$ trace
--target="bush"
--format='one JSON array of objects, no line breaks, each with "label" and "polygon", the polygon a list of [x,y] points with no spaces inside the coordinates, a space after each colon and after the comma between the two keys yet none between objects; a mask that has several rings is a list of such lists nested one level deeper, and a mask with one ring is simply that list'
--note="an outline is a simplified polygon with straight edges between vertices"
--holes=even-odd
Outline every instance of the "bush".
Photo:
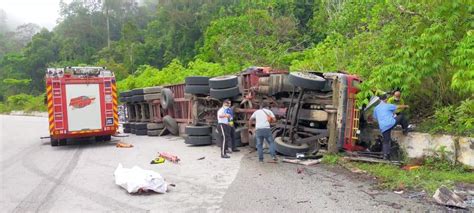
[{"label": "bush", "polygon": [[46,111],[46,107],[44,103],[44,95],[34,96],[26,94],[19,94],[17,95],[9,96],[6,101],[5,103],[0,103],[0,112],[4,113],[16,110],[28,112],[37,111]]},{"label": "bush", "polygon": [[474,136],[474,100],[470,99],[461,102],[460,106],[452,106],[442,107],[436,110],[433,116],[431,117],[421,125],[421,130],[427,131],[431,133],[443,133],[459,135]]}]

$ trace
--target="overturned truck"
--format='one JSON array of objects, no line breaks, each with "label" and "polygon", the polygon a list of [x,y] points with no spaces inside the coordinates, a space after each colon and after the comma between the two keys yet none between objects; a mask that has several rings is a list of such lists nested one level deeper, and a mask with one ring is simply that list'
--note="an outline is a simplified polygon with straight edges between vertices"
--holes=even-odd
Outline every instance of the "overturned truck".
[{"label": "overturned truck", "polygon": [[200,76],[187,77],[184,84],[137,89],[121,93],[120,101],[124,104],[126,111],[126,123],[124,123],[124,132],[133,133],[139,135],[160,136],[168,133],[184,136],[186,144],[197,145],[209,145],[215,143],[219,145],[219,136],[215,129],[217,122],[217,111],[221,105],[221,101],[228,98],[233,100],[234,121],[237,128],[236,141],[239,146],[248,145],[255,148],[255,128],[246,126],[252,113],[258,109],[265,102],[269,104],[270,108],[276,116],[278,121],[272,128],[276,144],[276,151],[284,155],[294,156],[298,153],[314,153],[322,149],[334,152],[340,150],[357,151],[366,149],[358,145],[359,110],[355,107],[355,97],[360,79],[356,76],[340,72],[335,73],[299,72],[288,73],[287,71],[275,70],[268,67],[252,67],[234,76],[223,76],[211,78]]}]

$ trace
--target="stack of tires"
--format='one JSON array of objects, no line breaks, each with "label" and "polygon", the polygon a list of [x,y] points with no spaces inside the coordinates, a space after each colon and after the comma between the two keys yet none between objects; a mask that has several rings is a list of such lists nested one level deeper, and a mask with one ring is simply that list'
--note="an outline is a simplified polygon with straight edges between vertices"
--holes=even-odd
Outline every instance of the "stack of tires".
[{"label": "stack of tires", "polygon": [[163,130],[164,128],[164,127],[163,123],[147,123],[147,135],[150,136],[159,136]]},{"label": "stack of tires", "polygon": [[160,99],[161,95],[161,93],[162,87],[157,86],[155,87],[151,87],[143,88],[144,98],[145,101],[151,101]]},{"label": "stack of tires", "polygon": [[147,135],[147,123],[137,122],[133,123],[131,123],[131,132],[132,134],[141,135],[139,136]]},{"label": "stack of tires", "polygon": [[185,82],[185,93],[196,95],[208,95],[210,91],[209,82],[209,77],[199,76],[189,76],[191,77],[186,77]]},{"label": "stack of tires", "polygon": [[[131,91],[129,90],[130,91],[126,91],[119,93],[119,100],[121,103],[128,104],[131,102]],[[123,124],[123,132],[126,133],[131,133],[131,127],[129,122],[127,122]]]},{"label": "stack of tires", "polygon": [[200,146],[205,145],[211,145],[212,143],[212,138],[211,134],[213,129],[209,126],[187,126],[185,129],[185,134],[187,135],[185,138],[185,144]]},{"label": "stack of tires", "polygon": [[[152,104],[151,102],[155,100],[160,100],[161,96],[162,87],[158,86],[154,87],[148,87],[143,89],[144,93],[144,100],[148,102],[150,120],[152,119],[153,113],[151,109],[152,109]],[[165,128],[164,127],[163,123],[158,123],[151,122],[147,123],[147,135],[150,136],[159,136],[163,130]]]},{"label": "stack of tires", "polygon": [[209,79],[210,95],[213,98],[219,99],[232,98],[241,94],[238,85],[238,77],[236,76],[223,76],[221,77],[217,77]]}]

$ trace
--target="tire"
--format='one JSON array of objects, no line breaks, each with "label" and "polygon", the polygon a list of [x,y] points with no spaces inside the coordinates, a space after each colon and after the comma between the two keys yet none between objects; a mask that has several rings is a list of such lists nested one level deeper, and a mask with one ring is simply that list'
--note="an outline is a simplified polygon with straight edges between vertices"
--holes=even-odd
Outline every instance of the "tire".
[{"label": "tire", "polygon": [[209,77],[201,76],[190,76],[185,78],[185,84],[188,85],[209,85]]},{"label": "tire", "polygon": [[236,147],[242,147],[243,146],[241,142],[241,140],[242,139],[239,138],[235,139]]},{"label": "tire", "polygon": [[67,144],[67,139],[61,139],[58,141],[59,145],[60,146],[66,146]]},{"label": "tire", "polygon": [[133,97],[124,97],[124,101],[122,101],[126,103],[131,102],[132,98]]},{"label": "tire", "polygon": [[155,87],[151,87],[143,88],[143,93],[146,94],[160,93],[162,88],[162,87],[157,86]]},{"label": "tire", "polygon": [[144,96],[145,95],[135,95],[131,97],[131,102],[141,102],[145,101]]},{"label": "tire", "polygon": [[139,89],[134,89],[130,91],[130,95],[129,96],[139,95],[143,95],[144,93],[143,94],[143,89],[141,88],[137,88]]},{"label": "tire", "polygon": [[161,91],[161,104],[162,108],[166,110],[166,109],[171,108],[172,108],[174,104],[174,100],[172,91],[171,90],[167,88],[163,88]]},{"label": "tire", "polygon": [[148,136],[159,136],[160,132],[161,134],[162,129],[158,129],[154,130],[148,130],[147,133]]},{"label": "tire", "polygon": [[160,93],[156,93],[154,94],[146,94],[144,95],[144,99],[145,101],[158,100],[161,98],[161,94]]},{"label": "tire", "polygon": [[131,129],[124,128],[123,131],[125,133],[131,133]]},{"label": "tire", "polygon": [[208,135],[206,136],[190,136],[186,137],[184,142],[185,144],[196,145],[211,145],[212,143],[212,137]]},{"label": "tire", "polygon": [[59,145],[59,141],[56,139],[51,138],[50,141],[51,146],[58,146]]},{"label": "tire", "polygon": [[164,127],[163,123],[147,123],[147,128],[148,130],[152,130],[163,129]]},{"label": "tire", "polygon": [[324,78],[317,75],[311,73],[293,72],[289,74],[288,79],[290,83],[294,86],[312,90],[320,90],[324,88],[326,84],[326,80]]},{"label": "tire", "polygon": [[148,130],[146,129],[140,129],[135,131],[137,132],[134,134],[139,135],[147,135]]},{"label": "tire", "polygon": [[129,97],[131,92],[129,91],[123,91],[125,92],[120,92],[119,95],[119,97]]},{"label": "tire", "polygon": [[147,123],[135,123],[134,128],[134,129],[138,130],[142,130],[145,129],[146,131],[147,127]]},{"label": "tire", "polygon": [[185,93],[192,94],[209,94],[210,90],[209,86],[205,85],[186,85],[185,88]]},{"label": "tire", "polygon": [[119,101],[121,102],[125,102],[126,98],[127,97],[121,97],[123,96],[119,97]]},{"label": "tire", "polygon": [[234,97],[240,95],[240,92],[238,87],[230,87],[232,88],[222,89],[210,89],[210,96],[217,99],[221,99]]},{"label": "tire", "polygon": [[131,134],[136,134],[136,129],[131,129],[131,133],[130,131]]},{"label": "tire", "polygon": [[187,134],[189,136],[205,136],[210,135],[212,130],[210,126],[186,126],[185,130],[185,134]]},{"label": "tire", "polygon": [[103,136],[103,141],[111,141],[112,136],[110,135],[107,135]]},{"label": "tire", "polygon": [[277,152],[284,155],[289,156],[295,157],[296,155],[296,153],[304,153],[309,151],[309,147],[307,144],[303,144],[299,145],[290,144],[283,142],[283,138],[282,137],[278,137],[274,139],[275,143],[275,148]]},{"label": "tire", "polygon": [[238,85],[238,80],[237,76],[220,76],[222,77],[217,77],[209,79],[209,87],[213,89],[222,89],[226,88],[235,87]]},{"label": "tire", "polygon": [[178,135],[179,133],[179,128],[178,124],[175,119],[168,115],[164,117],[163,118],[163,122],[165,127],[170,133],[174,135]]}]

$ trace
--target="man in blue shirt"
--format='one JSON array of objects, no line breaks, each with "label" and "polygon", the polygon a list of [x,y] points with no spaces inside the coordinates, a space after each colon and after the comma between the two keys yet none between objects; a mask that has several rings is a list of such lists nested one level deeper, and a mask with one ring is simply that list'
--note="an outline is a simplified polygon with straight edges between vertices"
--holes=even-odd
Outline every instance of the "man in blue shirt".
[{"label": "man in blue shirt", "polygon": [[398,105],[390,104],[386,103],[387,97],[386,95],[381,95],[380,98],[381,102],[375,107],[373,114],[378,123],[380,131],[383,137],[383,146],[382,150],[383,150],[384,159],[389,159],[390,155],[391,143],[391,131],[397,124],[401,124],[403,129],[403,133],[405,136],[408,132],[408,122],[403,114],[396,115],[395,112],[398,109],[403,109],[408,108],[408,105]]}]

